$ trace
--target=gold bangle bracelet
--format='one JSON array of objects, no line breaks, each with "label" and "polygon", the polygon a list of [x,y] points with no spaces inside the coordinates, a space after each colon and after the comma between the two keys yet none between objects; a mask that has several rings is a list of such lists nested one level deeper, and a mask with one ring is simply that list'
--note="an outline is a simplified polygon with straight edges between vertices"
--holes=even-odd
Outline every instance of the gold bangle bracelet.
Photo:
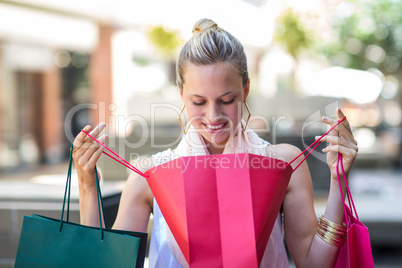
[{"label": "gold bangle bracelet", "polygon": [[343,245],[335,242],[329,239],[324,236],[323,236],[318,233],[317,232],[317,236],[326,243],[334,247],[341,248],[343,247]]},{"label": "gold bangle bracelet", "polygon": [[317,233],[316,231],[317,236],[325,242],[332,246],[340,248],[343,247],[344,244],[346,240],[344,239],[340,241],[341,240],[335,240],[329,237],[328,234],[329,233],[325,233],[318,229],[317,228]]},{"label": "gold bangle bracelet", "polygon": [[337,241],[341,242],[347,239],[347,237],[346,236],[342,236],[334,234],[321,228],[317,228],[317,231],[322,232],[320,233],[324,234],[330,238]]},{"label": "gold bangle bracelet", "polygon": [[325,231],[328,232],[329,232],[336,235],[342,236],[346,236],[347,232],[346,233],[346,228],[341,230],[340,229],[336,229],[327,225],[322,222],[319,223],[319,228],[320,228]]},{"label": "gold bangle bracelet", "polygon": [[347,238],[347,229],[345,225],[342,225],[334,223],[325,218],[322,214],[319,219],[319,224],[316,232],[318,236],[319,237],[324,241],[329,244],[336,247],[342,247],[344,244]]},{"label": "gold bangle bracelet", "polygon": [[341,225],[333,222],[325,218],[324,215],[320,215],[319,220],[320,218],[320,222],[322,222],[327,225],[333,228],[342,230],[343,229],[347,230],[346,229],[347,226],[344,224]]}]

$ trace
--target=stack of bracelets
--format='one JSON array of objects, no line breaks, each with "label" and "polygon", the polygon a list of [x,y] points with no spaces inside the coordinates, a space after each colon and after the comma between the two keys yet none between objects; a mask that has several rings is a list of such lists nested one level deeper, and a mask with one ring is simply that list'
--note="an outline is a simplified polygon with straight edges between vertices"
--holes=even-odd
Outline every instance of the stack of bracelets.
[{"label": "stack of bracelets", "polygon": [[347,238],[346,229],[346,224],[340,225],[332,222],[327,219],[326,219],[322,214],[319,219],[319,224],[316,232],[318,236],[319,237],[324,241],[329,244],[333,246],[341,248],[344,244]]}]

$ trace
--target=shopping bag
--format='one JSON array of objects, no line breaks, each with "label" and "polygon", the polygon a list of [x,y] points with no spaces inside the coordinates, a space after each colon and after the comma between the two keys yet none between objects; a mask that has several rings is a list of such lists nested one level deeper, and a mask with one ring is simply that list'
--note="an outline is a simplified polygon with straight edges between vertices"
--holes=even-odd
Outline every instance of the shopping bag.
[{"label": "shopping bag", "polygon": [[374,264],[368,228],[359,220],[352,196],[344,173],[342,159],[342,155],[338,153],[337,168],[339,185],[341,190],[339,171],[341,168],[347,191],[346,194],[348,205],[343,197],[342,189],[341,192],[344,209],[344,216],[347,227],[347,240],[344,245],[340,250],[335,268],[358,268],[362,267],[367,268],[374,268]]},{"label": "shopping bag", "polygon": [[[147,233],[107,229],[106,220],[102,227],[101,214],[101,209],[103,212],[103,203],[96,169],[95,171],[97,184],[98,205],[98,209],[100,221],[100,227],[91,227],[69,222],[70,189],[71,185],[72,145],[68,170],[67,179],[61,215],[61,219],[54,219],[49,217],[38,215],[25,216],[23,221],[16,259],[15,267],[89,267],[143,267],[147,241]],[[67,220],[63,221],[65,206],[67,202]]]},{"label": "shopping bag", "polygon": [[[83,131],[87,135],[98,143],[111,153],[102,151],[107,155],[133,171],[146,178],[155,198],[168,225],[190,267],[258,267],[261,262],[270,235],[284,197],[291,175],[320,144],[320,140],[345,119],[345,117],[291,161],[287,163],[281,160],[247,153],[181,157],[157,166],[143,173],[88,133]],[[311,148],[312,149],[294,168],[290,165]]]},{"label": "shopping bag", "polygon": [[101,240],[100,229],[67,222],[63,222],[63,226],[61,231],[59,231],[60,223],[60,219],[54,219],[34,214],[30,217],[25,215],[16,259],[15,267],[124,267],[143,267],[143,260],[140,255],[139,250],[141,248],[145,257],[146,234],[142,233],[126,232],[120,232],[113,230],[103,230],[103,238]]},{"label": "shopping bag", "polygon": [[285,161],[247,153],[240,154],[231,154],[181,157],[150,169],[145,174],[151,189],[165,219],[190,267],[258,267],[262,258],[286,191],[292,171],[291,165],[287,166]]}]

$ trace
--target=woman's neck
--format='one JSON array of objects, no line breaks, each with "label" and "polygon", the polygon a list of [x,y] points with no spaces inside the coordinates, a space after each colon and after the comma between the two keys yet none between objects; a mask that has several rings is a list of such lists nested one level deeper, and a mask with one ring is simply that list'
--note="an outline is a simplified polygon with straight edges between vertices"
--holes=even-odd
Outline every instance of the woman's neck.
[{"label": "woman's neck", "polygon": [[204,140],[205,146],[206,144],[206,149],[207,149],[210,155],[221,154],[223,153],[225,147],[226,141],[221,144],[217,144],[211,143],[207,141],[202,137]]},{"label": "woman's neck", "polygon": [[222,154],[223,152],[223,148],[217,148],[213,146],[208,146],[207,149],[210,155]]}]

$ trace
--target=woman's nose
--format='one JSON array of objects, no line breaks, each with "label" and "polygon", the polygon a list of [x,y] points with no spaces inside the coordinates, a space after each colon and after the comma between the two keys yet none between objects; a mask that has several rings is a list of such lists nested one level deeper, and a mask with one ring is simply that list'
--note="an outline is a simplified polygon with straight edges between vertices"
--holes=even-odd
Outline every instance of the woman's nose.
[{"label": "woman's nose", "polygon": [[209,121],[210,122],[214,122],[218,120],[221,115],[221,112],[219,106],[220,105],[212,104],[208,107],[206,114],[206,116]]}]

